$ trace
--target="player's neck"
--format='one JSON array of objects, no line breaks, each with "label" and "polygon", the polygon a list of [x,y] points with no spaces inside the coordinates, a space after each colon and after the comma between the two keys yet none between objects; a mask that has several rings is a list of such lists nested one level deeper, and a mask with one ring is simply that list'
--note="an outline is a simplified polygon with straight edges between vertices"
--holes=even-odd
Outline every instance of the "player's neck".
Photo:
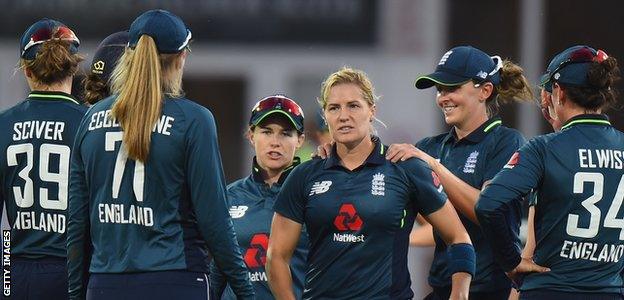
[{"label": "player's neck", "polygon": [[588,114],[601,114],[602,110],[601,109],[593,110],[588,110],[585,108],[579,106],[572,103],[569,104],[565,106],[568,106],[562,110],[561,115],[562,123],[566,123],[571,119],[579,115]]},{"label": "player's neck", "polygon": [[341,164],[347,169],[352,170],[360,166],[366,159],[374,149],[375,146],[369,134],[367,136],[358,142],[347,145],[348,144],[338,143],[336,144],[336,148],[337,154],[341,160]]},{"label": "player's neck", "polygon": [[264,181],[268,186],[271,186],[279,181],[279,179],[284,169],[280,170],[263,169]]},{"label": "player's neck", "polygon": [[487,115],[479,115],[481,116],[474,117],[461,124],[454,126],[458,141],[459,140],[463,139],[486,122],[487,122],[488,118]]},{"label": "player's neck", "polygon": [[71,94],[72,84],[72,79],[73,78],[69,77],[61,81],[50,84],[42,84],[32,80],[28,80],[29,87],[33,91],[41,91],[62,92],[67,94]]}]

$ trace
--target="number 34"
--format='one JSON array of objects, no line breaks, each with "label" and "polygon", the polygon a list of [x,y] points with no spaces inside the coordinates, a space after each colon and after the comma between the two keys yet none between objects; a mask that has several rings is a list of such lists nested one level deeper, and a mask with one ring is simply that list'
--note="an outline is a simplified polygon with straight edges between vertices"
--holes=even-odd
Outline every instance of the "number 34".
[{"label": "number 34", "polygon": [[[567,235],[584,238],[593,238],[597,236],[599,232],[602,211],[595,204],[603,199],[604,179],[604,175],[600,173],[586,172],[577,172],[574,177],[574,183],[573,192],[576,194],[583,193],[585,182],[593,183],[593,195],[580,203],[590,214],[589,228],[579,228],[579,220],[580,216],[577,214],[569,214],[566,229]],[[620,181],[614,198],[611,203],[604,220],[604,227],[611,228],[617,228],[621,229],[619,239],[624,241],[624,219],[618,219],[617,215],[622,205],[624,198],[624,174]]]}]

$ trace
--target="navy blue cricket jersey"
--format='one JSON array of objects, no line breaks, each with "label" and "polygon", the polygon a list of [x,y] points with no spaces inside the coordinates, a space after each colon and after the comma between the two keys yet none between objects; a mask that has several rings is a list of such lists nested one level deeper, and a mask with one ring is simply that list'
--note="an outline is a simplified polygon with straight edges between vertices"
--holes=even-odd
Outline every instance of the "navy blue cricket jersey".
[{"label": "navy blue cricket jersey", "polygon": [[[274,212],[273,206],[283,183],[294,167],[298,165],[300,160],[296,157],[293,165],[283,171],[278,181],[269,187],[265,182],[261,174],[261,169],[254,157],[251,175],[233,182],[227,188],[230,211],[236,234],[245,263],[248,269],[250,279],[254,287],[257,300],[274,299],[267,281],[267,275],[265,270],[266,256],[270,234],[271,223]],[[293,290],[297,299],[301,299],[302,295],[305,276],[306,258],[308,253],[309,243],[305,230],[301,235],[297,246],[290,261],[290,269],[293,280]],[[220,270],[211,263],[210,283],[212,292],[217,296],[222,295],[219,299],[237,299],[229,286],[227,286]]]},{"label": "navy blue cricket jersey", "polygon": [[619,293],[623,285],[621,274],[624,264],[622,257],[624,250],[624,214],[621,208],[624,197],[624,134],[611,126],[605,115],[579,115],[568,121],[560,132],[536,137],[520,149],[481,194],[476,211],[483,229],[496,252],[497,260],[505,270],[512,270],[520,261],[520,250],[510,246],[511,239],[515,234],[505,222],[507,215],[516,213],[518,198],[534,189],[539,200],[535,205],[535,224],[536,247],[533,258],[536,263],[550,268],[551,272],[530,274],[525,277],[522,290],[542,289],[569,292],[604,293]]},{"label": "navy blue cricket jersey", "polygon": [[293,170],[284,184],[274,207],[276,212],[306,226],[310,240],[304,299],[410,299],[414,296],[410,288],[410,278],[407,267],[407,256],[409,236],[416,214],[428,215],[443,207],[447,197],[441,190],[439,182],[435,182],[431,169],[420,159],[412,159],[395,164],[385,159],[385,146],[375,137],[375,147],[373,151],[361,166],[351,171],[342,167],[334,145],[330,158],[305,162]]},{"label": "navy blue cricket jersey", "polygon": [[[88,111],[81,124],[77,134],[70,178],[70,193],[68,239],[68,256],[70,296],[85,293],[83,267],[88,263],[90,272],[107,274],[169,270],[184,270],[207,273],[211,254],[232,285],[246,297],[253,294],[234,233],[227,207],[226,191],[214,119],[209,110],[189,100],[181,98],[165,99],[162,106],[162,114],[155,125],[151,138],[149,157],[145,163],[128,159],[122,141],[122,132],[118,122],[111,116],[111,108],[115,100],[114,96],[98,102]],[[90,232],[93,253],[89,262],[83,252],[89,241],[83,237]]]},{"label": "navy blue cricket jersey", "polygon": [[69,94],[58,92],[48,92],[32,91],[25,100],[0,114],[0,124],[2,128],[0,138],[0,148],[5,155],[0,164],[0,175],[2,179],[2,187],[0,195],[0,208],[4,203],[11,230],[11,254],[14,257],[35,258],[50,257],[48,256],[66,258],[66,242],[68,195],[68,184],[71,150],[80,121],[87,109]]},{"label": "navy blue cricket jersey", "polygon": [[[417,147],[438,160],[457,177],[471,186],[480,190],[486,181],[490,180],[498,173],[513,154],[525,141],[522,135],[516,130],[502,126],[502,120],[496,117],[488,120],[464,138],[458,141],[453,128],[447,133],[423,139],[416,144]],[[471,283],[470,292],[482,292],[498,290],[511,287],[511,282],[500,268],[496,265],[490,247],[481,231],[480,227],[458,212],[460,218],[470,237],[476,253],[476,273]],[[429,284],[434,287],[450,287],[452,274],[449,265],[449,257],[447,253],[447,246],[438,234],[434,230],[434,236],[436,244],[433,260],[429,276]]]}]

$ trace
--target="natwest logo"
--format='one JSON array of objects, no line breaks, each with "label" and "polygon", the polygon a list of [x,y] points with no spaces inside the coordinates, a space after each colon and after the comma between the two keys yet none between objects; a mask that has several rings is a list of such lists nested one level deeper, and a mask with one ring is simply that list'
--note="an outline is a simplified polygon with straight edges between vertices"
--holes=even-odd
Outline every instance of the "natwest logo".
[{"label": "natwest logo", "polygon": [[249,269],[263,267],[266,262],[266,255],[268,247],[269,238],[268,234],[264,233],[256,233],[251,239],[249,248],[245,251],[244,256],[244,260]]},{"label": "natwest logo", "polygon": [[340,207],[338,215],[334,220],[334,224],[337,229],[341,231],[348,231],[346,230],[356,231],[361,229],[363,222],[357,213],[356,209],[354,205],[349,203],[350,204],[344,204]]},{"label": "natwest logo", "polygon": [[[356,209],[353,204],[347,203],[349,204],[343,204],[340,208],[337,216],[334,220],[334,224],[336,228],[340,231],[359,231],[362,227],[363,221],[358,214]],[[355,243],[364,242],[366,236],[363,234],[356,235],[351,233],[333,233],[333,240],[338,242],[349,243]]]}]

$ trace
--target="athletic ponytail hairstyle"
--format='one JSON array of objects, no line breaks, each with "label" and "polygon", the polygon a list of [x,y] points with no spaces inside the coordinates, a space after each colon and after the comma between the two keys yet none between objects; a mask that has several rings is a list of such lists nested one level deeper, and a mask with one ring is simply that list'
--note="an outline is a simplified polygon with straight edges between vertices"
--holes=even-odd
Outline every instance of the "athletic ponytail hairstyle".
[{"label": "athletic ponytail hairstyle", "polygon": [[524,75],[523,70],[520,66],[507,59],[505,59],[500,70],[500,83],[496,85],[494,91],[486,101],[488,117],[491,117],[498,112],[499,105],[514,102],[533,102],[534,94],[528,81]]},{"label": "athletic ponytail hairstyle", "polygon": [[128,156],[136,161],[146,162],[149,156],[151,137],[154,126],[161,115],[163,96],[177,97],[181,95],[181,81],[182,75],[181,68],[175,67],[182,52],[175,54],[159,54],[154,39],[147,35],[142,35],[134,49],[127,48],[113,72],[111,90],[118,96],[112,108],[112,114],[120,124],[124,132],[123,139]]},{"label": "athletic ponytail hairstyle", "polygon": [[37,53],[35,58],[31,60],[24,59],[20,59],[18,67],[24,69],[28,69],[31,73],[35,81],[41,84],[50,85],[61,81],[68,77],[72,77],[78,70],[79,63],[85,59],[79,54],[72,54],[70,50],[70,42],[62,40],[50,40],[43,43]]}]

